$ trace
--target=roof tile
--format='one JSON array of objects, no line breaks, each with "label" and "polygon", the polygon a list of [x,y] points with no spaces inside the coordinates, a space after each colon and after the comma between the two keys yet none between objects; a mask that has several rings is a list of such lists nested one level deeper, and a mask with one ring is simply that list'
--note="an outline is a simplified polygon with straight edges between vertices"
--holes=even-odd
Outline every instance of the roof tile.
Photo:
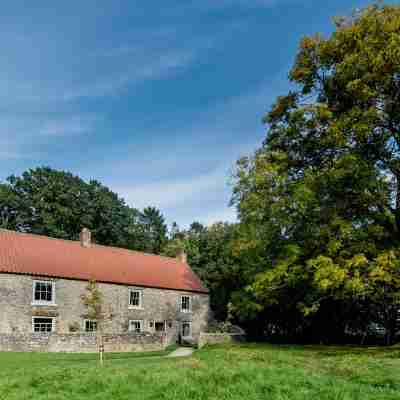
[{"label": "roof tile", "polygon": [[0,230],[0,272],[15,273],[84,280],[95,280],[99,282],[103,282],[169,289],[173,289],[207,293],[208,291],[202,284],[200,280],[187,264],[172,258],[153,255],[114,247],[110,247],[93,244],[90,248],[85,248],[77,241],[71,241],[5,230]]}]

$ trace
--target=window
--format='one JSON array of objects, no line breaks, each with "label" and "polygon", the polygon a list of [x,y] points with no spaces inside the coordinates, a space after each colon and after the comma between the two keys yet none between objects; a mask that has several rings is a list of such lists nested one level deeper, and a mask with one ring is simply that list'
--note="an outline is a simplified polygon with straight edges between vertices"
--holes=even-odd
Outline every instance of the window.
[{"label": "window", "polygon": [[85,330],[85,332],[96,332],[97,330],[97,321],[95,320],[85,320],[85,326],[84,324]]},{"label": "window", "polygon": [[55,304],[55,283],[51,281],[33,281],[33,304]]},{"label": "window", "polygon": [[42,333],[48,333],[53,332],[53,318],[39,317],[34,317],[32,318],[33,332]]},{"label": "window", "polygon": [[130,332],[141,333],[142,331],[143,321],[139,320],[130,320],[129,323],[129,330]]},{"label": "window", "polygon": [[155,331],[158,332],[164,332],[165,330],[165,322],[163,321],[158,321],[160,322],[155,322]]},{"label": "window", "polygon": [[191,322],[187,321],[186,322],[182,322],[181,329],[182,338],[183,337],[191,337]]},{"label": "window", "polygon": [[132,289],[130,290],[129,301],[129,306],[132,308],[142,308],[142,291],[140,290],[136,290]]},{"label": "window", "polygon": [[191,300],[190,296],[181,296],[181,311],[184,312],[191,312]]}]

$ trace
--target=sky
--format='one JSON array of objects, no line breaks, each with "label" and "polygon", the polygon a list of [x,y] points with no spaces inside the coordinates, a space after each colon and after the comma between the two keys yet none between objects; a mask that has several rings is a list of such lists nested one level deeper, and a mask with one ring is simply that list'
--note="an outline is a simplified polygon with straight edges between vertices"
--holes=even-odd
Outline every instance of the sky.
[{"label": "sky", "polygon": [[0,22],[0,182],[12,174],[21,174],[25,169],[44,166],[70,171],[86,180],[95,179],[108,186],[134,207],[156,206],[161,210],[170,225],[175,220],[182,228],[194,221],[210,224],[219,221],[235,221],[235,211],[229,204],[232,188],[231,176],[236,160],[254,151],[265,138],[266,130],[261,121],[278,95],[285,94],[289,87],[287,77],[301,37],[319,32],[327,36],[333,30],[332,15],[347,15],[369,2],[360,0],[193,0],[178,1],[128,0],[42,1],[32,2],[14,0],[2,5]]}]

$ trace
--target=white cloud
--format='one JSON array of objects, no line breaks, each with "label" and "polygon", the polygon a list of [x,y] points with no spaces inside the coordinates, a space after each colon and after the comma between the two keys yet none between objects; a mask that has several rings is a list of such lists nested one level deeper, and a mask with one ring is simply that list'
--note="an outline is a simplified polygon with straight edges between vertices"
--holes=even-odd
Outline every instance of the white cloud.
[{"label": "white cloud", "polygon": [[109,76],[100,79],[96,82],[90,83],[86,83],[65,90],[61,90],[60,94],[54,95],[53,100],[58,100],[70,102],[85,98],[94,98],[115,95],[122,89],[126,87],[137,83],[161,78],[167,76],[172,73],[191,64],[196,57],[196,53],[194,50],[190,51],[181,51],[171,51],[161,54],[155,55],[153,59],[148,61],[140,60],[131,60],[129,64],[124,68],[129,70],[118,73],[113,73],[111,77]]},{"label": "white cloud", "polygon": [[224,167],[211,171],[210,173],[179,180],[163,181],[155,183],[141,185],[130,187],[113,187],[131,205],[138,208],[143,208],[150,205],[158,207],[162,209],[179,207],[181,205],[190,202],[197,202],[201,203],[201,197],[211,192],[215,192],[218,188],[226,186],[227,174],[228,169]]},{"label": "white cloud", "polygon": [[205,225],[211,225],[217,222],[237,222],[237,215],[236,211],[233,207],[229,207],[227,206],[217,210],[215,210],[212,212],[200,217],[199,222]]},{"label": "white cloud", "polygon": [[41,159],[47,147],[58,143],[61,138],[66,139],[88,134],[94,131],[102,119],[95,114],[75,113],[60,113],[57,115],[44,111],[41,113],[4,113],[0,121],[0,160],[5,161],[12,161],[32,159]]},{"label": "white cloud", "polygon": [[0,160],[14,160],[22,158],[22,154],[21,153],[8,151],[1,150],[0,153]]},{"label": "white cloud", "polygon": [[[238,7],[245,9],[271,8],[277,6],[285,5],[293,3],[300,3],[311,0],[205,0],[201,1],[195,0],[190,1],[192,2],[186,4],[186,10],[195,11],[207,12],[211,10],[222,10],[227,8]],[[176,8],[175,13],[182,12],[181,8]]]},{"label": "white cloud", "polygon": [[[236,221],[236,210],[228,207],[231,194],[230,177],[234,164],[237,159],[254,151],[261,143],[265,136],[265,129],[261,122],[264,113],[277,94],[287,90],[286,83],[275,77],[270,77],[268,81],[262,82],[252,91],[227,99],[217,104],[210,104],[208,109],[196,115],[196,123],[183,121],[176,128],[169,126],[165,133],[165,144],[158,139],[157,146],[152,147],[150,143],[153,136],[160,138],[163,132],[162,125],[151,128],[159,134],[157,135],[152,131],[147,132],[148,141],[138,148],[137,142],[130,148],[125,147],[113,154],[119,158],[114,164],[111,159],[104,161],[104,179],[111,188],[119,193],[131,205],[141,209],[150,205],[160,208],[169,222],[176,221],[183,227],[196,220],[208,225],[218,221]],[[187,175],[194,171],[197,175]],[[125,184],[133,181],[137,184]]]},{"label": "white cloud", "polygon": [[41,124],[39,126],[37,133],[42,136],[54,137],[67,136],[75,136],[89,133],[93,130],[95,125],[99,122],[100,118],[93,116],[77,115],[79,116],[74,115],[72,116],[59,118],[57,119],[50,119],[46,120]]}]

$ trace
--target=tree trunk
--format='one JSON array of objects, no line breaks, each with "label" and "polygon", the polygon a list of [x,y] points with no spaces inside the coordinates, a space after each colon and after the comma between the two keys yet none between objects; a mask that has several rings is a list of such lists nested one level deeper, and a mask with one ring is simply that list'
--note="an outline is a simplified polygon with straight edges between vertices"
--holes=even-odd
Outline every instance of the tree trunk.
[{"label": "tree trunk", "polygon": [[104,343],[103,336],[102,332],[98,332],[97,335],[97,340],[99,355],[100,366],[103,366],[104,361],[103,357],[104,353]]},{"label": "tree trunk", "polygon": [[396,196],[395,215],[395,222],[397,230],[397,235],[400,236],[400,174],[396,174],[396,187],[397,185],[396,192]]},{"label": "tree trunk", "polygon": [[398,315],[398,308],[394,306],[391,306],[387,313],[387,317],[385,323],[385,345],[388,346],[393,345],[395,337],[397,325]]}]

